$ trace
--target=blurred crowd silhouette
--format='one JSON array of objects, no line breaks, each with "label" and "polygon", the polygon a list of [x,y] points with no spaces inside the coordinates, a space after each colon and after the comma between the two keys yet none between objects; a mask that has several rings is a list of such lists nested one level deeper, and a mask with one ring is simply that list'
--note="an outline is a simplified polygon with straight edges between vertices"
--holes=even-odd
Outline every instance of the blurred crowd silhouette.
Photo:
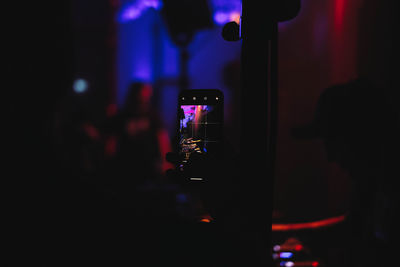
[{"label": "blurred crowd silhouette", "polygon": [[59,116],[56,120],[55,136],[58,140],[61,161],[68,162],[78,175],[91,177],[106,184],[118,192],[118,195],[127,197],[131,189],[149,183],[154,183],[161,180],[169,166],[165,159],[165,154],[171,150],[170,139],[157,112],[151,105],[153,90],[150,84],[136,82],[131,84],[124,106],[118,111],[114,105],[109,105],[107,114],[102,118],[97,120],[91,120],[79,111],[68,115],[64,120]]},{"label": "blurred crowd silhouette", "polygon": [[[68,211],[63,210],[64,216],[68,215],[83,220],[78,223],[64,222],[68,228],[74,229],[71,235],[80,240],[84,239],[94,252],[85,255],[86,258],[101,250],[108,256],[118,254],[120,258],[116,261],[126,261],[128,256],[133,255],[132,262],[146,260],[145,266],[156,266],[168,258],[168,263],[174,263],[178,266],[199,266],[211,262],[224,265],[237,261],[245,263],[250,260],[246,257],[253,252],[249,250],[260,244],[243,244],[243,237],[239,233],[241,208],[238,187],[238,168],[231,167],[232,164],[239,166],[230,145],[225,146],[227,151],[222,159],[193,158],[190,166],[204,169],[207,182],[201,185],[188,184],[184,172],[179,169],[170,141],[173,137],[169,136],[157,111],[151,104],[153,89],[149,83],[135,82],[129,86],[126,101],[120,111],[110,106],[103,119],[93,120],[81,110],[58,112],[54,121],[54,138],[56,146],[56,161],[61,170],[66,171],[63,191],[70,196],[65,200]],[[133,242],[127,247],[125,241],[129,236]],[[253,257],[251,261],[258,262],[260,258]],[[125,250],[129,248],[135,251],[130,254]],[[228,255],[236,250],[236,256]],[[86,249],[77,245],[80,251]],[[207,222],[202,222],[201,218],[206,218]],[[68,244],[72,241],[67,237]],[[206,223],[212,220],[212,224]]]}]

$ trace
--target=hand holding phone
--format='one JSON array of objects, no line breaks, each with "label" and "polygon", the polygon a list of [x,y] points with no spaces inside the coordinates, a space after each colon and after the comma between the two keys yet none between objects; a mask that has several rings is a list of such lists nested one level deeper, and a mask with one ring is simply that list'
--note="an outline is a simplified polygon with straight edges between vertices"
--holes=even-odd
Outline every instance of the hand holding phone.
[{"label": "hand holding phone", "polygon": [[184,90],[179,95],[177,111],[177,140],[175,149],[175,153],[170,153],[166,155],[167,160],[175,165],[175,169],[167,171],[167,176],[172,180],[180,185],[193,195],[200,198],[207,210],[215,215],[213,211],[219,205],[215,198],[217,195],[221,200],[221,188],[218,184],[223,183],[225,175],[224,171],[223,142],[223,95],[221,91],[211,89],[203,90]]}]

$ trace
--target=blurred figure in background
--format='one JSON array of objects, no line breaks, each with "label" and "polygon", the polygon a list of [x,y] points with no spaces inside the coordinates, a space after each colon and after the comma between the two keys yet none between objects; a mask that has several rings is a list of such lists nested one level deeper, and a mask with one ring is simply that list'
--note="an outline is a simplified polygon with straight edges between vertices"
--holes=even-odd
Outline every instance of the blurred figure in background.
[{"label": "blurred figure in background", "polygon": [[111,168],[108,173],[108,179],[115,180],[117,188],[129,195],[129,191],[138,186],[159,181],[164,175],[165,171],[172,167],[165,159],[165,154],[171,151],[170,139],[168,134],[164,127],[160,118],[156,111],[151,105],[151,101],[153,94],[153,87],[149,84],[136,82],[131,84],[122,109],[109,119],[103,127],[102,132],[107,135],[106,146],[106,156],[110,158]]},{"label": "blurred figure in background", "polygon": [[95,96],[91,94],[77,95],[72,94],[65,97],[53,118],[53,143],[55,147],[56,154],[54,155],[63,170],[79,180],[83,177],[87,178],[96,174],[97,170],[101,164],[103,156],[102,153],[103,145],[100,133],[95,126],[99,123],[101,115],[94,102]]},{"label": "blurred figure in background", "polygon": [[298,138],[322,138],[327,153],[328,161],[336,162],[349,173],[352,179],[351,200],[347,219],[348,225],[346,234],[349,238],[345,244],[349,244],[349,254],[348,266],[381,266],[387,257],[382,257],[394,241],[394,214],[398,207],[398,202],[394,188],[396,180],[399,176],[398,166],[399,132],[399,119],[395,112],[389,106],[380,89],[376,88],[368,81],[358,80],[346,84],[334,86],[325,90],[318,100],[314,121],[308,125],[293,129],[293,135]]},{"label": "blurred figure in background", "polygon": [[170,139],[157,112],[152,106],[153,87],[149,84],[136,82],[131,84],[123,107],[118,111],[115,105],[108,106],[105,115],[103,112],[104,108],[97,108],[93,103],[96,99],[94,94],[80,95],[66,98],[59,112],[55,115],[54,134],[57,153],[56,158],[66,178],[66,182],[76,191],[80,190],[80,198],[77,202],[88,201],[101,208],[104,203],[112,199],[112,203],[126,207],[133,207],[138,188],[145,187],[153,187],[167,182],[163,179],[166,170],[173,166],[165,160],[165,154],[171,151]]}]

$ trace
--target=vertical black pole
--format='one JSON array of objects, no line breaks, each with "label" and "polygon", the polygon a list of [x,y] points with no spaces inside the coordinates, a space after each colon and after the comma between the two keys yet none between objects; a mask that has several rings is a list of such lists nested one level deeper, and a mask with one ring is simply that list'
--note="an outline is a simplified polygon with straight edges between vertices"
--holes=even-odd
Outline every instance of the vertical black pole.
[{"label": "vertical black pole", "polygon": [[261,3],[257,1],[242,0],[242,108],[241,117],[242,121],[241,138],[242,174],[243,209],[247,219],[242,230],[257,239],[253,240],[255,244],[253,258],[262,259],[269,264],[269,251],[271,243],[271,225],[273,190],[273,181],[270,145],[273,140],[270,135],[270,115],[275,113],[274,105],[270,106],[271,101],[276,101],[277,94],[273,95],[273,99],[270,98],[269,90],[277,85],[277,70],[271,71],[276,65],[276,55],[272,56],[272,52],[276,47],[272,43],[277,23],[272,20],[272,0]]},{"label": "vertical black pole", "polygon": [[[268,160],[269,164],[268,169],[269,173],[268,174],[271,178],[271,186],[273,189],[274,182],[275,168],[277,147],[278,127],[278,107],[279,103],[278,84],[278,34],[278,22],[273,22],[271,28],[270,55],[270,99],[269,104],[270,108],[269,125],[270,129],[268,138]],[[272,190],[270,194],[273,194]]]}]

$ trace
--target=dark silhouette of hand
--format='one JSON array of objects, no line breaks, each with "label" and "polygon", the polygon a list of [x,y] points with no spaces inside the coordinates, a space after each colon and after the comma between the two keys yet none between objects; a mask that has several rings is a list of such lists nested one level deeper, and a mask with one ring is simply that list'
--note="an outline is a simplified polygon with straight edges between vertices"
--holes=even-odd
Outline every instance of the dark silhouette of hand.
[{"label": "dark silhouette of hand", "polygon": [[181,163],[182,158],[176,153],[169,153],[165,156],[168,161],[176,167],[167,171],[167,177],[172,181],[180,185],[191,194],[199,198],[207,212],[215,219],[221,221],[225,220],[229,215],[234,207],[232,201],[237,190],[237,178],[239,171],[234,168],[239,166],[232,158],[228,159],[222,155],[218,157],[208,155],[193,153],[187,163],[182,166]]}]

